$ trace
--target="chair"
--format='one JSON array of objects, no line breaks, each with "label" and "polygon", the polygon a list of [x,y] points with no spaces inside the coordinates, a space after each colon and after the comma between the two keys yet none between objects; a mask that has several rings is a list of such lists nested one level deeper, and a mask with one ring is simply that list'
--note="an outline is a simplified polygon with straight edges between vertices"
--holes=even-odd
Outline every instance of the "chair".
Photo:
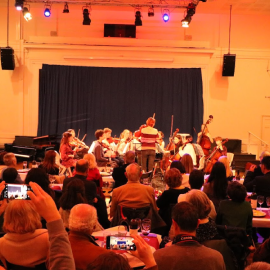
[{"label": "chair", "polygon": [[150,185],[151,183],[152,175],[152,171],[150,171],[146,173],[143,173],[140,179],[140,182],[145,185]]},{"label": "chair", "polygon": [[47,270],[46,264],[44,263],[37,265],[33,267],[22,266],[9,263],[10,262],[6,261],[7,268],[5,269],[10,270],[35,270],[33,269],[40,270]]},{"label": "chair", "polygon": [[203,170],[205,166],[205,157],[204,156],[200,158],[199,163],[198,170]]},{"label": "chair", "polygon": [[229,153],[228,151],[227,155],[227,159],[229,163],[230,168],[234,157],[234,153]]},{"label": "chair", "polygon": [[56,151],[55,150],[56,155],[55,162],[59,167],[59,174],[63,174],[67,172],[65,171],[68,171],[69,175],[72,176],[71,169],[69,168],[67,168],[60,163],[61,159],[61,154],[60,154]]}]

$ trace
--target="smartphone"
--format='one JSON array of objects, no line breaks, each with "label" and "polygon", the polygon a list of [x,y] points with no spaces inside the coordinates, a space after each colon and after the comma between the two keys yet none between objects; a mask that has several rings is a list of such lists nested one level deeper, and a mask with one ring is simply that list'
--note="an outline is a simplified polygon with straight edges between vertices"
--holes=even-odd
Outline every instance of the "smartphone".
[{"label": "smartphone", "polygon": [[129,236],[120,236],[114,235],[116,236],[107,236],[106,243],[106,249],[115,250],[128,250],[132,251],[136,250],[136,246],[135,245],[132,241],[135,239]]},{"label": "smartphone", "polygon": [[27,191],[32,191],[31,187],[29,185],[23,184],[5,184],[5,187],[2,194],[2,197],[10,200],[14,199],[29,200],[30,200],[30,198],[27,194]]}]

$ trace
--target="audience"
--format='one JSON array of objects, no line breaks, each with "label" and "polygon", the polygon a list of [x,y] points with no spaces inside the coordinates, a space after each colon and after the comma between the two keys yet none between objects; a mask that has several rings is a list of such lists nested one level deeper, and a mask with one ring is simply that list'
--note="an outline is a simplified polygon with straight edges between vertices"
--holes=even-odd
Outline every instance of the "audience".
[{"label": "audience", "polygon": [[204,246],[199,243],[196,237],[196,229],[199,223],[197,210],[193,205],[187,202],[181,202],[174,206],[172,214],[172,223],[176,236],[172,245],[155,251],[154,256],[159,270],[176,270],[180,269],[185,270],[192,270],[196,269],[205,270],[213,270],[226,269],[222,255],[218,252]]},{"label": "audience", "polygon": [[109,252],[105,248],[99,247],[95,241],[95,238],[91,236],[91,235],[99,225],[98,222],[96,209],[94,207],[87,204],[77,204],[71,209],[69,219],[69,226],[70,230],[69,234],[69,238],[76,267],[76,269],[86,269],[87,265],[93,261],[98,255]]},{"label": "audience", "polygon": [[40,163],[39,168],[44,170],[47,174],[54,175],[58,175],[59,173],[59,169],[55,162],[56,156],[56,152],[54,150],[50,150],[45,153],[44,161],[43,159],[43,161],[41,165]]},{"label": "audience", "polygon": [[135,162],[135,154],[133,151],[129,151],[125,153],[124,160],[125,164],[119,167],[115,167],[113,170],[112,176],[115,182],[114,188],[116,188],[126,184],[127,182],[128,181],[125,173],[126,173],[126,169],[128,165]]},{"label": "audience", "polygon": [[227,188],[228,184],[226,176],[226,172],[224,164],[220,162],[216,162],[213,166],[213,167],[207,182],[204,186],[203,190],[207,195],[212,202],[214,203],[216,211],[218,211],[219,204],[221,200],[227,199]]},{"label": "audience", "polygon": [[[16,170],[17,161],[16,156],[12,153],[8,153],[4,155],[3,160],[3,161],[6,166],[6,167],[2,169],[0,179],[3,179],[3,175],[4,171],[8,168],[15,168]],[[14,183],[18,184],[22,184],[23,182],[19,174],[17,174],[17,176],[14,182]]]},{"label": "audience", "polygon": [[181,159],[181,163],[182,163],[185,169],[185,171],[188,175],[189,174],[193,171],[194,167],[193,165],[193,161],[190,155],[188,154],[184,154]]},{"label": "audience", "polygon": [[255,262],[262,261],[270,264],[270,238],[266,239],[261,245],[257,247],[255,252],[253,256],[253,261]]},{"label": "audience", "polygon": [[189,174],[186,174],[186,171],[183,164],[179,161],[176,160],[172,162],[170,168],[175,168],[179,170],[182,176],[182,185],[188,188],[190,188],[189,181]]},{"label": "audience", "polygon": [[270,264],[263,262],[256,262],[254,263],[253,263],[245,268],[245,270],[270,270]]},{"label": "audience", "polygon": [[169,189],[164,191],[161,196],[157,199],[156,203],[158,208],[159,208],[159,214],[163,220],[164,220],[167,225],[166,235],[168,233],[171,226],[171,214],[172,206],[174,206],[177,202],[178,197],[180,194],[184,194],[188,192],[189,190],[190,189],[181,185],[182,181],[182,176],[179,170],[175,168],[172,168],[167,171],[164,179],[169,188]]},{"label": "audience", "polygon": [[16,180],[18,176],[18,171],[14,168],[6,168],[3,173],[3,180],[7,183],[12,184],[16,184]]},{"label": "audience", "polygon": [[226,173],[227,182],[228,181],[232,181],[234,176],[233,175],[232,170],[231,170],[227,156],[223,156],[219,157],[218,161],[223,163],[225,167]]},{"label": "audience", "polygon": [[42,225],[40,216],[37,212],[32,202],[25,200],[11,200],[8,204],[5,211],[3,229],[6,234],[0,239],[0,257],[4,265],[7,266],[7,263],[28,267],[32,267],[44,263],[48,260],[47,256],[49,251],[49,240],[48,231],[45,229],[41,229]]},{"label": "audience", "polygon": [[230,199],[231,200],[225,200],[220,202],[219,208],[216,219],[217,224],[235,227],[243,228],[250,237],[250,245],[252,241],[252,222],[253,214],[251,206],[249,202],[245,201],[247,195],[246,188],[241,184],[235,181],[228,185],[227,193]]}]

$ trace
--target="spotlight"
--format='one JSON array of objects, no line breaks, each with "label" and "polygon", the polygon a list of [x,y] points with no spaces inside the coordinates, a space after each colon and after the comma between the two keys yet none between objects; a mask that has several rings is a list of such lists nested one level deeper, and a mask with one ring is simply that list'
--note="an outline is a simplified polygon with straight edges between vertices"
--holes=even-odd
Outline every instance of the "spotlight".
[{"label": "spotlight", "polygon": [[141,16],[142,18],[141,13],[138,9],[135,14],[135,26],[142,26],[142,23]]},{"label": "spotlight", "polygon": [[189,23],[191,22],[192,18],[192,17],[195,13],[195,9],[196,7],[194,3],[189,3],[187,7],[187,13],[185,17],[181,22],[182,22],[182,27],[186,27],[185,28],[189,27]]},{"label": "spotlight", "polygon": [[84,8],[83,11],[83,25],[89,25],[91,24],[91,20],[89,16],[90,14],[87,6],[84,7],[86,8],[82,7]]},{"label": "spotlight", "polygon": [[153,17],[154,15],[154,9],[152,4],[152,7],[148,9],[148,17]]},{"label": "spotlight", "polygon": [[23,9],[23,0],[15,0],[15,6],[18,11],[24,10]]},{"label": "spotlight", "polygon": [[27,7],[23,7],[23,12],[22,10],[23,14],[23,15],[26,21],[28,21],[32,19],[32,16],[29,10],[30,10],[30,6],[29,9]]},{"label": "spotlight", "polygon": [[51,5],[45,4],[44,16],[46,17],[50,17],[51,15]]},{"label": "spotlight", "polygon": [[170,11],[168,9],[164,9],[163,12],[163,18],[164,22],[168,22],[170,17]]},{"label": "spotlight", "polygon": [[64,6],[63,13],[69,13],[69,8],[67,2],[66,2]]},{"label": "spotlight", "polygon": [[192,18],[191,17],[187,15],[181,22],[182,22],[182,27],[187,28],[189,27],[189,24]]}]

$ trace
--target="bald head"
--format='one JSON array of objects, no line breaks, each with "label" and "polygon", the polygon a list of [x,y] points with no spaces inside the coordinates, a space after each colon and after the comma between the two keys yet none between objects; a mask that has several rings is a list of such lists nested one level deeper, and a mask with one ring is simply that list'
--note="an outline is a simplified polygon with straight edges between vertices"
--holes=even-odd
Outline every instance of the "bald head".
[{"label": "bald head", "polygon": [[76,166],[76,173],[78,174],[82,174],[84,175],[88,173],[89,165],[88,161],[84,159],[81,159],[77,161]]},{"label": "bald head", "polygon": [[77,204],[71,209],[69,219],[69,229],[72,231],[77,231],[92,234],[96,226],[97,222],[97,214],[96,210],[93,206],[86,204]]},{"label": "bald head", "polygon": [[141,171],[140,167],[137,163],[133,163],[129,165],[126,168],[126,175],[129,181],[136,182],[140,180],[141,175]]}]

